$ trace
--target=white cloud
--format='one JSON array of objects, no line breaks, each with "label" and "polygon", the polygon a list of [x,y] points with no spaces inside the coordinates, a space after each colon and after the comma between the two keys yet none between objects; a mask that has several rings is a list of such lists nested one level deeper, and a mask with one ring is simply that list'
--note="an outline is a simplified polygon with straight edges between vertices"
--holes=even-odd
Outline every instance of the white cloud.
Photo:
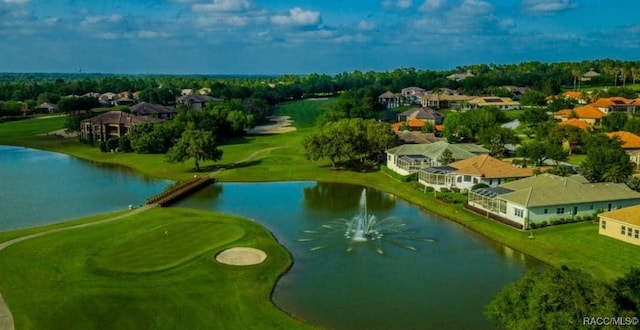
[{"label": "white cloud", "polygon": [[378,25],[373,22],[365,21],[366,20],[361,20],[358,25],[358,29],[362,31],[371,31],[376,29]]},{"label": "white cloud", "polygon": [[553,13],[559,11],[576,7],[577,5],[573,2],[569,0],[523,0],[521,4],[525,11],[537,13]]},{"label": "white cloud", "polygon": [[250,0],[213,0],[212,3],[200,4],[194,4],[192,7],[192,11],[197,12],[235,12],[248,10],[252,8],[253,6]]},{"label": "white cloud", "polygon": [[304,10],[298,7],[296,7],[289,10],[289,15],[276,15],[271,17],[271,22],[279,25],[300,26],[308,26],[317,25],[321,23],[321,17],[319,12],[314,11],[310,11]]},{"label": "white cloud", "polygon": [[83,23],[91,24],[95,24],[103,22],[116,23],[120,22],[122,20],[122,16],[117,14],[112,14],[114,15],[96,16],[88,16],[84,19]]},{"label": "white cloud", "polygon": [[22,5],[26,4],[31,1],[29,0],[3,0],[2,2],[9,5]]},{"label": "white cloud", "polygon": [[439,9],[445,6],[446,4],[446,0],[425,0],[425,1],[420,7],[420,11],[434,11]]},{"label": "white cloud", "polygon": [[493,6],[488,2],[480,0],[464,0],[462,4],[455,10],[458,15],[462,15],[466,17],[481,16],[489,14],[493,12]]},{"label": "white cloud", "polygon": [[382,2],[382,6],[383,8],[392,9],[407,9],[412,7],[413,5],[413,1],[411,0],[395,0],[397,1],[390,0],[386,0]]}]

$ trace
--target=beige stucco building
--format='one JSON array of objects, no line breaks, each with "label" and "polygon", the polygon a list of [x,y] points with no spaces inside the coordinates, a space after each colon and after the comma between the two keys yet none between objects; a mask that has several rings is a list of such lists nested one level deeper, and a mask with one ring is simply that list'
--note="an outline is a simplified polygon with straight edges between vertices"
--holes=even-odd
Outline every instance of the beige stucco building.
[{"label": "beige stucco building", "polygon": [[640,245],[640,205],[638,205],[599,214],[599,234],[611,237],[631,244]]}]

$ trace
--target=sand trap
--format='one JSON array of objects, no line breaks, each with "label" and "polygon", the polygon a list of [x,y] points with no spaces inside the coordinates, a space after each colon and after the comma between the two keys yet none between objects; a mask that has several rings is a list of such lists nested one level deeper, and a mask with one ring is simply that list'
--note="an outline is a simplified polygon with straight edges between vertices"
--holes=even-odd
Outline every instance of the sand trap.
[{"label": "sand trap", "polygon": [[278,134],[296,131],[296,128],[290,125],[294,122],[290,118],[290,116],[271,116],[267,118],[274,123],[273,124],[257,126],[252,129],[244,130],[249,134]]},{"label": "sand trap", "polygon": [[235,247],[223,251],[216,255],[216,261],[226,264],[231,265],[243,266],[259,264],[265,260],[267,256],[265,252],[261,250],[253,248],[245,247]]}]

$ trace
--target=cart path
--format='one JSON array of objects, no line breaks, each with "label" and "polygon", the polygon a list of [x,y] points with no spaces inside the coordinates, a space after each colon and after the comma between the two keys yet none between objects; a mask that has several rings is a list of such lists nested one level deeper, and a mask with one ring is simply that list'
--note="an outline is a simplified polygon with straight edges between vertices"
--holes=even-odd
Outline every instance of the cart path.
[{"label": "cart path", "polygon": [[[60,228],[53,229],[46,231],[32,234],[13,239],[2,243],[0,243],[0,251],[14,244],[27,240],[46,235],[59,232],[92,226],[118,220],[124,218],[143,212],[156,206],[154,203],[150,205],[145,205],[123,214],[109,218],[93,222]],[[4,300],[0,292],[0,330],[14,330],[15,328],[13,317],[11,312]]]}]

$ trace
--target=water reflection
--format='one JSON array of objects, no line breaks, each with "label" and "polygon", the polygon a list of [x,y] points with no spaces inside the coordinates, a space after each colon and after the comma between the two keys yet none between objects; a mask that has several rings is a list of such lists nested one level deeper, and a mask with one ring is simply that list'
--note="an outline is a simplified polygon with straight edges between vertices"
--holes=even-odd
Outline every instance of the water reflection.
[{"label": "water reflection", "polygon": [[[347,185],[335,183],[318,182],[313,186],[304,188],[303,192],[304,196],[305,206],[312,209],[319,209],[334,212],[344,212],[357,209],[359,208],[362,187],[354,185]],[[393,196],[377,190],[369,189],[366,196],[370,211],[390,211],[395,205],[396,201]]]}]

